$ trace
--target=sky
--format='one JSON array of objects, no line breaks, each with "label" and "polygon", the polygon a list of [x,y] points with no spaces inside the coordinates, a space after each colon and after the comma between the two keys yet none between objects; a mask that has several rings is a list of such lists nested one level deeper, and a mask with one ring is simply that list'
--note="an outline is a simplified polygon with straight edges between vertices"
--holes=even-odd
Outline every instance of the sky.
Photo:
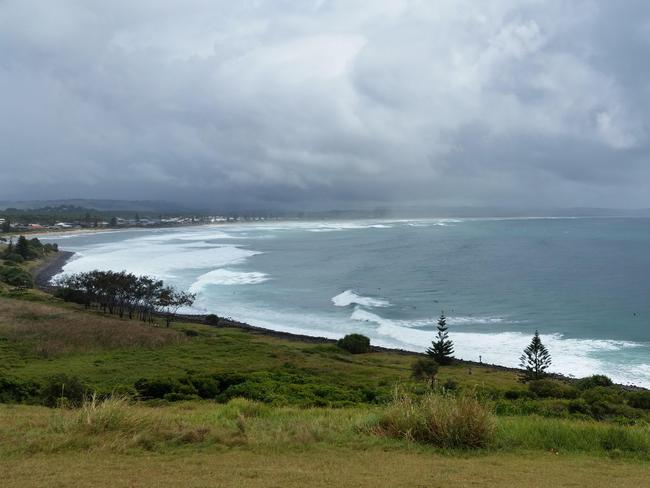
[{"label": "sky", "polygon": [[650,1],[611,1],[471,0],[271,0],[108,0],[0,0],[0,200],[74,198],[157,199],[214,207],[322,209],[380,205],[588,207],[648,208],[650,199]]}]

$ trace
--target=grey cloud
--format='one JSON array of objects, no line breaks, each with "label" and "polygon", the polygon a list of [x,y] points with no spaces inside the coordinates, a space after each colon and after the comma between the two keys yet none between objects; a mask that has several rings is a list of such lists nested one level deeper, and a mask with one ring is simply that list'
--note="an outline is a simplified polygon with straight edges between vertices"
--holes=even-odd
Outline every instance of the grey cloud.
[{"label": "grey cloud", "polygon": [[650,104],[650,65],[645,61],[650,51],[650,7],[646,2],[476,1],[281,1],[232,2],[199,0],[130,2],[5,0],[0,6],[0,199],[78,197],[169,199],[199,204],[316,207],[424,201],[439,205],[650,206],[647,108]]}]

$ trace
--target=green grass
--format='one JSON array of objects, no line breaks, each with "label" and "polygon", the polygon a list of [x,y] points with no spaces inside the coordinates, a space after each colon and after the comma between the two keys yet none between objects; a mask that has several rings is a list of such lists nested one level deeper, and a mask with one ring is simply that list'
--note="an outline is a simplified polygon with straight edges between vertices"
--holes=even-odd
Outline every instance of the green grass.
[{"label": "green grass", "polygon": [[[635,414],[615,421],[586,420],[568,414],[569,398],[535,398],[503,399],[504,392],[527,392],[514,371],[460,363],[439,367],[438,384],[454,380],[459,392],[433,393],[425,383],[411,380],[411,365],[417,356],[390,351],[351,355],[333,345],[295,341],[247,330],[178,323],[169,329],[89,312],[33,290],[19,293],[0,287],[0,378],[42,385],[54,374],[74,376],[103,395],[117,389],[132,393],[138,379],[173,381],[193,397],[198,378],[218,378],[220,391],[217,400],[161,401],[142,402],[125,397],[93,398],[78,409],[0,404],[0,471],[4,471],[3,486],[151,486],[182,484],[186,486],[375,486],[388,483],[392,486],[577,486],[643,486],[650,457],[650,430],[643,410],[631,409],[618,389],[604,389],[602,395],[611,395],[621,412]],[[413,415],[403,415],[408,404],[392,399],[397,384],[412,397]],[[457,439],[469,432],[470,440],[480,425],[488,426],[480,442],[449,442],[439,439]],[[411,426],[423,427],[425,435],[412,435]],[[225,382],[235,377],[241,382],[228,386]]]},{"label": "green grass", "polygon": [[412,436],[394,435],[387,429],[386,418],[396,414],[390,410],[404,405],[402,401],[389,407],[369,406],[337,409],[319,408],[278,407],[243,399],[236,399],[222,405],[209,401],[180,402],[156,407],[117,397],[104,400],[90,399],[79,409],[50,409],[43,407],[19,405],[0,405],[0,457],[17,457],[39,453],[103,451],[114,453],[172,453],[187,450],[221,450],[234,447],[256,451],[276,450],[290,452],[319,447],[390,450],[466,456],[486,455],[492,453],[550,452],[564,454],[650,460],[650,428],[623,426],[592,421],[573,421],[535,417],[492,417],[495,432],[481,442],[478,450],[467,450],[428,439],[423,442],[412,442]]},{"label": "green grass", "polygon": [[[0,334],[0,352],[0,373],[22,381],[41,381],[49,376],[60,373],[76,376],[92,388],[104,392],[120,387],[131,386],[139,379],[170,378],[179,379],[191,375],[235,373],[251,375],[251,382],[259,386],[263,396],[268,391],[285,391],[278,398],[278,403],[286,402],[293,395],[288,386],[296,392],[296,403],[315,395],[318,404],[318,390],[337,389],[341,393],[323,392],[323,396],[350,397],[354,402],[365,397],[389,399],[394,384],[409,381],[414,356],[389,352],[350,354],[330,344],[317,344],[281,339],[259,333],[230,328],[217,328],[193,324],[174,324],[171,330],[137,322],[102,316],[62,304],[19,300],[0,297]],[[495,388],[517,387],[517,379],[514,373],[488,368],[473,368],[472,375],[462,364],[442,368],[438,376],[441,382],[451,378],[468,387]],[[190,338],[183,332],[190,328],[199,334]],[[28,296],[39,296],[33,292]]]}]

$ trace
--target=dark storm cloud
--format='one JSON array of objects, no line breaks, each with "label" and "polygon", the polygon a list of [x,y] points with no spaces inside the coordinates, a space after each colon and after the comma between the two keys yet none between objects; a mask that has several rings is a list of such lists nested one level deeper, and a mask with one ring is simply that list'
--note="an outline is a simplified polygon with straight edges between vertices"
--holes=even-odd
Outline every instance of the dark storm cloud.
[{"label": "dark storm cloud", "polygon": [[650,4],[644,1],[437,1],[247,1],[58,1],[4,0],[0,8],[0,200],[69,197],[156,198],[217,205],[317,206],[421,202],[445,205],[650,206],[649,132],[647,112],[650,105]]}]

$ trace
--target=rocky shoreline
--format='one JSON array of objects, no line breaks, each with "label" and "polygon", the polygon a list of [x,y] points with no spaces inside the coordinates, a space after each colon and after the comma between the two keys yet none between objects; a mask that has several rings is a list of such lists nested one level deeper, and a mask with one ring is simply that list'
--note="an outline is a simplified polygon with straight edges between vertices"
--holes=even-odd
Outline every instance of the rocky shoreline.
[{"label": "rocky shoreline", "polygon": [[73,257],[74,253],[69,251],[58,251],[55,255],[51,256],[34,268],[31,271],[35,286],[39,289],[47,292],[51,292],[56,288],[51,283],[52,278],[61,272],[66,263]]}]

